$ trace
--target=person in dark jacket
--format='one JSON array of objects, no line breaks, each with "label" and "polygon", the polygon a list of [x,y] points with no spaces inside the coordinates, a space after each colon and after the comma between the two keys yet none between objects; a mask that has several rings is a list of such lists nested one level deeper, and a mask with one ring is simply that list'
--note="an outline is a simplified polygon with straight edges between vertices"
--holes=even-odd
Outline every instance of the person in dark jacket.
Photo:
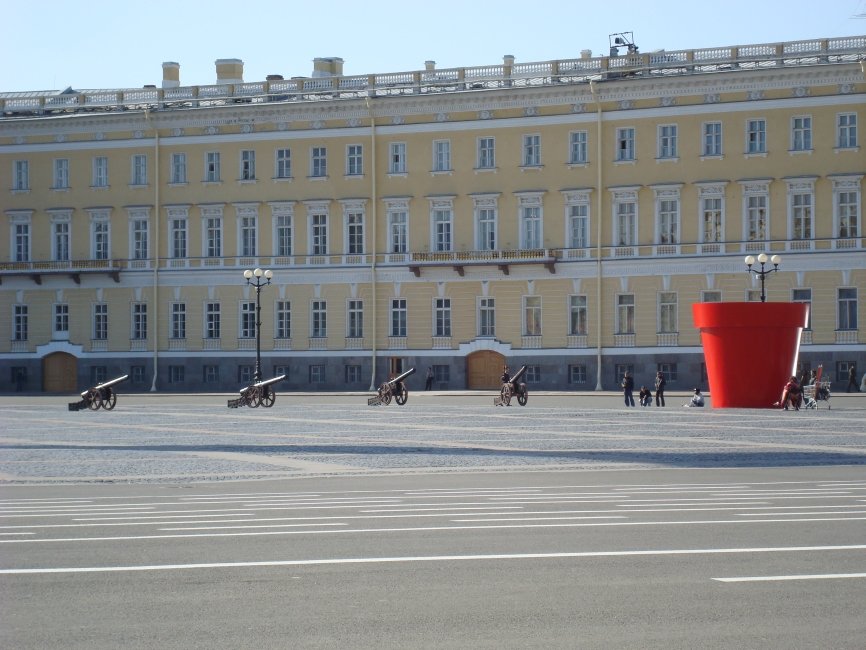
[{"label": "person in dark jacket", "polygon": [[849,367],[849,378],[848,385],[845,392],[851,392],[852,388],[855,393],[860,391],[857,380],[856,369],[855,364],[852,363]]},{"label": "person in dark jacket", "polygon": [[624,396],[625,405],[628,406],[634,407],[635,403],[633,397],[634,380],[630,373],[626,371],[623,378],[622,385]]},{"label": "person in dark jacket", "polygon": [[665,390],[666,380],[662,371],[658,371],[655,381],[655,403],[657,407],[665,407],[665,402],[664,392]]},{"label": "person in dark jacket", "polygon": [[652,406],[652,394],[650,390],[645,386],[641,386],[639,393],[639,402],[642,407]]}]

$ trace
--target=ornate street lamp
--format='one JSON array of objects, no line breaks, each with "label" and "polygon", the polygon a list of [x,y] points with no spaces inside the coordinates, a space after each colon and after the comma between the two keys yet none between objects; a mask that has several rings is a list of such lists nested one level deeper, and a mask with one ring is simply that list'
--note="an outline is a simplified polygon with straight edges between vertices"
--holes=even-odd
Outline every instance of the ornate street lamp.
[{"label": "ornate street lamp", "polygon": [[271,270],[264,270],[257,268],[254,270],[245,270],[242,276],[247,280],[247,284],[255,287],[256,293],[256,362],[254,374],[254,381],[259,383],[262,379],[261,368],[261,317],[260,292],[262,287],[270,284],[273,274]]},{"label": "ornate street lamp", "polygon": [[[761,302],[766,302],[765,285],[765,277],[771,273],[779,271],[778,267],[781,262],[781,256],[773,254],[770,258],[766,253],[762,253],[757,256],[757,261],[761,266],[760,271],[752,268],[756,261],[755,257],[751,255],[745,256],[745,263],[747,266],[747,272],[753,273],[761,279]],[[768,261],[772,262],[774,268],[765,270],[765,265]]]}]

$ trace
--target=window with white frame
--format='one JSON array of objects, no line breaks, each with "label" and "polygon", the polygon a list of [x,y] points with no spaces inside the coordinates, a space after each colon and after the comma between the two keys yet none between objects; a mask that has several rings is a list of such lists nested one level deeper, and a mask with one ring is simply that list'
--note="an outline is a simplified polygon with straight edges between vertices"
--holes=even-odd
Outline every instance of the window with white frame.
[{"label": "window with white frame", "polygon": [[346,175],[351,176],[359,176],[363,175],[363,146],[359,144],[354,144],[346,146]]},{"label": "window with white frame", "polygon": [[433,231],[433,242],[432,249],[437,252],[448,252],[452,250],[452,237],[453,213],[450,204],[447,208],[443,205],[439,207],[434,207],[432,211]]},{"label": "window with white frame", "polygon": [[135,340],[146,340],[148,335],[147,324],[147,303],[133,303],[132,306],[131,338]]},{"label": "window with white frame", "polygon": [[569,164],[584,164],[588,163],[588,132],[584,130],[579,131],[573,131],[569,133],[569,145],[568,158]]},{"label": "window with white frame", "polygon": [[323,178],[327,177],[327,151],[326,147],[311,147],[310,176],[314,178]]},{"label": "window with white frame", "polygon": [[402,254],[407,252],[408,223],[406,210],[402,209],[388,209],[388,231],[389,251],[392,253]]},{"label": "window with white frame", "polygon": [[753,289],[747,289],[746,292],[745,302],[761,302],[761,291]]},{"label": "window with white frame", "polygon": [[523,136],[523,166],[530,167],[536,167],[541,165],[541,138],[540,134],[528,134]]},{"label": "window with white frame", "polygon": [[767,215],[769,211],[769,182],[762,181],[753,183],[743,183],[744,219],[744,230],[747,241],[766,241],[768,237],[768,230]]},{"label": "window with white frame", "polygon": [[91,183],[93,187],[103,188],[108,186],[108,158],[105,156],[95,156],[92,160],[92,179]]},{"label": "window with white frame", "polygon": [[291,256],[293,253],[293,215],[284,212],[280,212],[275,217],[275,255],[280,256]]},{"label": "window with white frame", "polygon": [[29,214],[25,215],[13,215],[10,220],[12,251],[12,261],[19,262],[26,262],[30,261],[31,253],[31,219]]},{"label": "window with white frame", "polygon": [[812,292],[811,288],[796,288],[792,290],[792,302],[807,304],[809,307],[809,311],[807,319],[806,330],[811,330],[812,315],[812,311],[811,307],[812,303]]},{"label": "window with white frame", "polygon": [[637,193],[624,191],[621,193],[614,193],[614,227],[613,231],[614,239],[613,246],[633,246],[637,244]]},{"label": "window with white frame", "polygon": [[658,242],[663,245],[668,244],[679,244],[679,199],[677,190],[657,190],[656,204],[658,229]]},{"label": "window with white frame", "polygon": [[13,312],[13,340],[18,341],[24,341],[28,340],[29,332],[29,310],[27,305],[21,304],[15,304]]},{"label": "window with white frame", "polygon": [[130,216],[130,238],[131,258],[137,260],[144,260],[148,259],[149,253],[149,223],[147,217],[136,213]]},{"label": "window with white frame", "polygon": [[658,293],[658,324],[660,333],[673,333],[678,332],[678,322],[677,318],[678,310],[678,297],[676,292],[663,291]]},{"label": "window with white frame", "polygon": [[328,252],[328,215],[321,212],[315,212],[310,215],[310,237],[311,235],[310,250],[312,255],[326,255]]},{"label": "window with white frame", "polygon": [[204,253],[205,257],[216,258],[222,256],[222,215],[211,214],[203,218],[204,234],[205,239]]},{"label": "window with white frame", "polygon": [[188,220],[186,217],[174,216],[170,216],[169,221],[169,232],[171,251],[171,258],[178,259],[186,258],[188,254]]},{"label": "window with white frame", "polygon": [[752,119],[747,120],[746,131],[746,154],[759,154],[766,153],[767,149],[766,146],[767,142],[766,123],[765,119]]},{"label": "window with white frame", "polygon": [[389,144],[389,174],[403,174],[407,173],[407,154],[406,143],[398,142],[393,142]]},{"label": "window with white frame", "polygon": [[635,129],[631,127],[616,128],[616,161],[631,161],[635,160]]},{"label": "window with white frame", "polygon": [[542,333],[542,305],[541,296],[523,296],[523,334],[526,336],[540,336]]},{"label": "window with white frame", "polygon": [[451,171],[451,144],[450,140],[433,140],[433,171],[438,172]]},{"label": "window with white frame", "polygon": [[180,185],[188,183],[187,168],[187,160],[186,153],[179,152],[177,153],[172,153],[170,160],[170,184]]},{"label": "window with white frame", "polygon": [[590,207],[589,192],[581,191],[577,192],[565,191],[566,229],[566,243],[569,248],[584,248],[590,245],[589,230],[589,211]]},{"label": "window with white frame", "polygon": [[795,240],[810,240],[813,236],[813,192],[803,184],[799,184],[790,192],[791,228],[791,237]]},{"label": "window with white frame", "polygon": [[618,294],[616,305],[616,334],[634,334],[635,316],[635,309],[634,294]]},{"label": "window with white frame", "polygon": [[95,260],[105,260],[109,259],[110,251],[110,223],[107,212],[91,213],[91,258]]},{"label": "window with white frame", "polygon": [[391,300],[391,319],[390,336],[395,337],[407,337],[407,300],[404,298],[396,298]]},{"label": "window with white frame", "polygon": [[492,137],[487,136],[477,138],[477,168],[482,169],[491,169],[495,168],[495,139]]},{"label": "window with white frame", "polygon": [[256,180],[255,150],[242,150],[240,153],[240,180],[245,181]]},{"label": "window with white frame", "polygon": [[53,182],[52,189],[69,189],[69,159],[55,159],[53,162]]},{"label": "window with white frame", "polygon": [[706,290],[701,292],[701,302],[722,302],[722,296],[721,291],[715,290]]},{"label": "window with white frame", "polygon": [[240,305],[239,315],[240,319],[239,328],[239,338],[250,339],[256,337],[256,305],[255,301],[243,301]]},{"label": "window with white frame", "polygon": [[354,364],[348,364],[344,366],[345,374],[345,384],[356,384],[362,382],[361,366]]},{"label": "window with white frame", "polygon": [[347,338],[363,338],[363,301],[358,299],[350,299],[347,304],[347,329],[346,334]]},{"label": "window with white frame", "polygon": [[849,287],[837,288],[837,306],[838,310],[837,327],[838,330],[858,330],[857,313],[857,288]]},{"label": "window with white frame", "polygon": [[583,336],[587,334],[588,326],[587,295],[569,295],[568,300],[569,328],[569,335],[576,336]]},{"label": "window with white frame", "polygon": [[71,216],[67,213],[52,215],[51,219],[52,237],[52,260],[57,261],[66,262],[70,261],[70,236]]},{"label": "window with white frame", "polygon": [[478,298],[478,336],[483,337],[495,337],[495,302],[494,298]]},{"label": "window with white frame", "polygon": [[68,335],[69,329],[69,305],[66,303],[58,303],[53,305],[53,313],[54,317],[53,322],[53,331],[55,335]]},{"label": "window with white frame", "polygon": [[658,142],[658,158],[676,158],[678,155],[678,130],[677,125],[672,125],[659,125],[657,134]]},{"label": "window with white frame", "polygon": [[168,384],[183,384],[185,380],[185,365],[169,365],[169,371]]},{"label": "window with white frame", "polygon": [[717,243],[722,241],[723,237],[722,211],[723,201],[722,196],[702,196],[700,200],[700,204],[702,228],[702,241],[705,243]]},{"label": "window with white frame", "polygon": [[291,301],[280,300],[275,302],[275,339],[291,339]]},{"label": "window with white frame", "polygon": [[327,320],[326,301],[322,300],[314,300],[311,304],[311,311],[310,336],[313,338],[323,338],[327,336]]},{"label": "window with white frame", "polygon": [[708,157],[715,157],[722,156],[723,152],[722,143],[722,122],[707,122],[702,124],[702,155]]},{"label": "window with white frame", "polygon": [[345,210],[345,218],[347,254],[354,255],[359,255],[363,254],[365,249],[364,234],[364,213],[360,210],[346,206]]},{"label": "window with white frame", "polygon": [[808,151],[812,149],[812,120],[811,116],[794,116],[791,121],[791,149],[794,151]]},{"label": "window with white frame", "polygon": [[324,364],[311,364],[308,368],[309,373],[308,374],[310,384],[315,385],[326,383],[326,368]]},{"label": "window with white frame", "polygon": [[857,122],[857,113],[843,113],[837,115],[836,125],[837,135],[837,148],[844,149],[856,148],[858,145]]},{"label": "window with white frame", "polygon": [[209,339],[219,339],[221,336],[221,307],[219,302],[209,302],[205,304],[205,327],[204,338]]},{"label": "window with white frame", "polygon": [[480,208],[476,208],[477,237],[477,245],[479,250],[496,250],[496,209],[491,207],[484,207]]},{"label": "window with white frame", "polygon": [[256,215],[244,213],[239,217],[240,239],[240,255],[248,257],[253,257],[257,255],[257,228],[258,220]]},{"label": "window with white frame", "polygon": [[569,384],[585,384],[587,381],[587,370],[585,364],[571,364],[569,367]]},{"label": "window with white frame", "polygon": [[278,148],[275,153],[275,177],[278,179],[288,179],[292,177],[291,150],[288,148]]},{"label": "window with white frame", "polygon": [[208,384],[215,384],[219,382],[219,366],[215,364],[205,364],[202,369],[202,375],[203,383]]},{"label": "window with white frame", "polygon": [[186,303],[175,302],[170,305],[170,338],[177,340],[181,340],[186,339]]},{"label": "window with white frame", "polygon": [[834,201],[836,217],[834,226],[839,238],[856,238],[860,236],[861,230],[860,226],[861,198],[859,185],[861,176],[842,179],[833,179],[833,185]]},{"label": "window with white frame", "polygon": [[434,301],[434,336],[439,337],[451,337],[451,302],[450,298],[436,298]]},{"label": "window with white frame", "polygon": [[520,248],[529,250],[541,248],[542,244],[542,220],[541,207],[538,202],[534,200],[533,204],[526,203],[520,206]]},{"label": "window with white frame", "polygon": [[15,160],[13,164],[13,184],[12,189],[15,191],[26,191],[30,189],[29,164],[29,160]]},{"label": "window with white frame", "polygon": [[142,186],[147,185],[147,156],[144,154],[134,154],[131,158],[131,177],[130,184],[134,186]]},{"label": "window with white frame", "polygon": [[211,182],[215,183],[221,181],[221,157],[220,152],[207,152],[205,155],[205,182]]}]

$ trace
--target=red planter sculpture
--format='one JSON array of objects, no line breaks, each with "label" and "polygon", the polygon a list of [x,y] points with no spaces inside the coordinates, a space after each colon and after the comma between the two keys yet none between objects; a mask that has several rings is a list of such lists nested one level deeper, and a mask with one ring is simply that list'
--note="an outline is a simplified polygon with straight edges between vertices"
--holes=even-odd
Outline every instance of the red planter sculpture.
[{"label": "red planter sculpture", "polygon": [[743,302],[739,303],[693,303],[694,323],[701,333],[712,404],[713,408],[769,408],[779,400],[784,384],[796,371],[801,334],[808,321],[809,305],[802,303]]}]

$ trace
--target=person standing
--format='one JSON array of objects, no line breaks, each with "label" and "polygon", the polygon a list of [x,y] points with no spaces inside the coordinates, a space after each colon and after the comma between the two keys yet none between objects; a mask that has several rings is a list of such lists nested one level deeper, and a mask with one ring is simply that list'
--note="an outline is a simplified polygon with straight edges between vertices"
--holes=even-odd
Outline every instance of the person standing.
[{"label": "person standing", "polygon": [[429,391],[433,389],[432,388],[434,378],[434,374],[431,367],[428,366],[427,372],[426,374],[425,391]]},{"label": "person standing", "polygon": [[626,371],[623,378],[622,385],[624,396],[625,405],[628,406],[634,407],[635,403],[633,397],[634,380],[630,373]]},{"label": "person standing", "polygon": [[852,386],[855,393],[860,391],[856,377],[856,367],[854,363],[849,366],[848,385],[845,392],[851,392]]},{"label": "person standing", "polygon": [[665,390],[666,380],[662,371],[658,371],[655,382],[655,403],[657,407],[665,407],[665,402],[664,392]]}]

